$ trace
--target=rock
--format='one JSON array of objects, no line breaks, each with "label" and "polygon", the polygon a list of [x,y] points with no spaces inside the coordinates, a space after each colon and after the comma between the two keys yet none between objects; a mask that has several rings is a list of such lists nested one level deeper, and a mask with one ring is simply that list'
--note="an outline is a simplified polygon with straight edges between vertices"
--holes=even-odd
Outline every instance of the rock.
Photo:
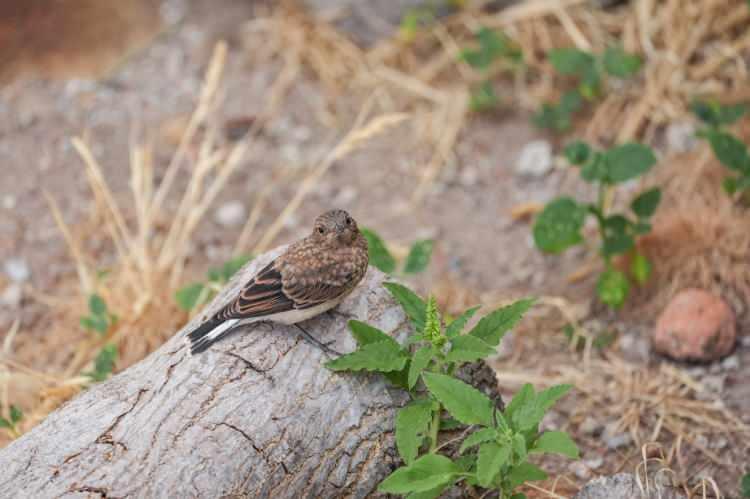
[{"label": "rock", "polygon": [[602,423],[590,416],[587,416],[581,423],[578,428],[579,432],[585,435],[595,435],[601,433],[604,427]]},{"label": "rock", "polygon": [[668,149],[672,152],[677,153],[685,153],[693,150],[696,146],[697,142],[695,134],[696,132],[694,124],[689,122],[677,122],[669,125],[666,130],[666,140]]},{"label": "rock", "polygon": [[5,288],[0,296],[0,305],[16,308],[20,305],[22,298],[22,288],[20,284],[16,283],[11,283]]},{"label": "rock", "polygon": [[18,283],[27,281],[30,276],[30,270],[26,261],[21,258],[12,258],[5,261],[4,266],[4,270],[5,272],[11,280]]},{"label": "rock", "polygon": [[739,369],[740,365],[739,357],[735,354],[730,356],[726,358],[722,361],[721,365],[724,370],[735,370]]},{"label": "rock", "polygon": [[649,360],[651,347],[648,340],[639,334],[629,333],[621,336],[618,343],[622,354],[625,359],[632,362],[643,363],[647,362]]},{"label": "rock", "polygon": [[569,469],[574,475],[580,479],[584,480],[589,479],[591,475],[591,471],[585,463],[581,461],[574,461],[569,465]]},{"label": "rock", "polygon": [[616,449],[627,446],[633,441],[630,433],[621,431],[618,427],[618,423],[615,421],[606,425],[604,432],[602,437],[606,446],[610,449]]},{"label": "rock", "polygon": [[242,202],[235,200],[224,203],[215,211],[215,219],[217,223],[225,227],[239,227],[245,222],[246,216],[246,208]]},{"label": "rock", "polygon": [[651,499],[685,499],[684,495],[675,489],[657,484],[651,481],[650,493],[645,493],[639,485],[634,475],[627,473],[622,473],[611,476],[600,477],[590,481],[574,496],[574,499],[634,499],[638,498]]},{"label": "rock", "polygon": [[750,348],[750,335],[742,337],[740,341],[742,346],[745,348]]},{"label": "rock", "polygon": [[584,462],[591,470],[595,470],[601,467],[604,463],[604,459],[601,457],[594,457],[596,458],[585,459]]},{"label": "rock", "polygon": [[2,200],[2,207],[8,210],[12,210],[15,208],[16,204],[16,198],[12,195],[5,195]]},{"label": "rock", "polygon": [[678,293],[669,303],[659,317],[653,334],[652,343],[655,350],[676,360],[711,361],[724,357],[732,351],[736,338],[736,329],[734,313],[724,300],[706,291],[698,289],[687,289]]},{"label": "rock", "polygon": [[715,400],[720,397],[724,389],[726,379],[726,375],[721,375],[717,374],[715,375],[707,375],[701,379],[701,384],[704,389],[696,394],[696,398],[700,400],[709,401]]},{"label": "rock", "polygon": [[538,140],[527,143],[523,148],[519,156],[517,170],[520,175],[537,178],[543,176],[550,171],[553,165],[552,147],[549,142],[542,140]]}]

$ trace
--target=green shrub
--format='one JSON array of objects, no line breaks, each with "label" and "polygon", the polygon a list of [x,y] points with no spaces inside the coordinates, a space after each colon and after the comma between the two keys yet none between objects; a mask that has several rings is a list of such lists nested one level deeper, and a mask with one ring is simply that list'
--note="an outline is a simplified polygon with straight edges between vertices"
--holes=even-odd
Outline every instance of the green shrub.
[{"label": "green shrub", "polygon": [[398,263],[393,255],[389,252],[383,239],[372,229],[362,228],[361,231],[368,243],[369,263],[383,272],[389,274],[399,273],[406,274],[414,274],[422,272],[426,269],[429,264],[431,258],[433,246],[433,241],[428,239],[423,240],[419,240],[413,243],[407,256],[400,269]]}]

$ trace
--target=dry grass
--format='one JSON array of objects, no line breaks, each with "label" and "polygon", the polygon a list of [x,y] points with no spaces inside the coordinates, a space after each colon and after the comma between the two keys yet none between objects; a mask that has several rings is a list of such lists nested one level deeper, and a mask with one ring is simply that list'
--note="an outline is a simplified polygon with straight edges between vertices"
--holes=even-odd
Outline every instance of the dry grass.
[{"label": "dry grass", "polygon": [[[63,297],[48,297],[37,291],[34,295],[49,306],[49,314],[36,325],[46,331],[42,343],[31,350],[14,348],[14,339],[23,348],[24,333],[16,327],[6,335],[0,363],[3,408],[10,402],[21,406],[26,414],[20,430],[27,431],[63,402],[88,385],[90,379],[82,373],[91,369],[95,357],[105,344],[114,344],[118,347],[117,371],[126,368],[156,349],[188,320],[188,314],[178,307],[173,295],[185,282],[192,237],[210,207],[238,167],[252,161],[255,153],[257,131],[275,116],[286,91],[296,76],[295,65],[283,67],[269,93],[268,104],[241,141],[224,143],[212,117],[219,103],[221,77],[227,53],[226,44],[219,43],[208,68],[199,100],[160,182],[156,183],[151,151],[143,145],[133,144],[130,156],[130,196],[125,203],[117,201],[121,196],[109,188],[102,168],[85,139],[75,137],[72,142],[83,163],[94,201],[91,219],[72,227],[66,223],[53,197],[47,193],[49,205],[75,264],[78,279],[63,286]],[[262,234],[255,234],[260,216],[272,217],[264,209],[266,199],[279,185],[272,183],[259,195],[235,246],[235,253],[246,253],[254,240],[253,252],[264,251],[275,241],[285,220],[295,212],[333,164],[405,120],[406,114],[383,114],[372,117],[373,105],[365,105],[350,131],[334,144],[324,158],[306,168],[297,192]],[[96,336],[80,327],[79,318],[86,314],[87,299],[93,293],[99,294],[120,320],[102,336]],[[106,255],[89,249],[91,240],[97,240],[115,256],[105,277],[98,276],[97,271]],[[175,180],[180,172],[189,179],[182,193],[175,190]],[[178,200],[176,211],[168,208],[167,199]],[[44,369],[27,367],[44,365]]]}]

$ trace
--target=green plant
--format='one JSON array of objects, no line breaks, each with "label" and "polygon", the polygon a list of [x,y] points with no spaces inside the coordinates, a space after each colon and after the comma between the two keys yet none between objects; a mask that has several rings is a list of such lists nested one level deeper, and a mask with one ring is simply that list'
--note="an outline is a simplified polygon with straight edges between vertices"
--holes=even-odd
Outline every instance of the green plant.
[{"label": "green plant", "polygon": [[460,54],[460,59],[483,74],[483,82],[472,88],[470,96],[470,106],[473,111],[483,111],[495,108],[499,103],[499,99],[496,94],[490,77],[498,70],[515,69],[523,62],[523,55],[518,45],[503,32],[483,27],[477,31],[476,36],[477,47],[464,49]]},{"label": "green plant", "polygon": [[[519,391],[504,410],[500,410],[489,397],[454,376],[460,365],[491,356],[505,333],[517,324],[534,300],[526,299],[496,310],[485,316],[465,335],[463,329],[479,308],[471,308],[444,326],[433,296],[426,302],[406,287],[393,283],[385,283],[386,288],[402,306],[416,331],[402,345],[379,329],[355,320],[349,322],[350,329],[359,346],[357,350],[327,363],[327,367],[335,371],[368,371],[382,373],[392,384],[408,391],[412,401],[398,411],[395,426],[396,445],[404,465],[397,469],[380,484],[379,490],[384,493],[407,495],[411,498],[436,498],[445,490],[458,482],[499,491],[501,498],[524,497],[513,492],[524,482],[546,478],[546,474],[527,459],[532,453],[555,452],[574,458],[578,456],[578,448],[566,433],[557,431],[539,432],[539,424],[546,411],[571,388],[566,385],[556,386],[537,393],[529,383]],[[440,444],[440,431],[461,429],[460,438]],[[445,447],[460,440],[458,451],[446,456]]]},{"label": "green plant", "polygon": [[610,46],[600,56],[585,51],[573,48],[553,49],[548,55],[548,60],[559,74],[576,79],[576,87],[563,93],[559,103],[545,103],[539,111],[533,116],[533,123],[542,128],[547,128],[557,131],[565,131],[571,127],[573,115],[582,109],[585,101],[593,101],[600,97],[603,91],[603,83],[606,79],[606,75],[618,78],[630,78],[639,71],[642,64],[640,57],[626,52],[619,46]]},{"label": "green plant", "polygon": [[249,261],[253,258],[250,256],[242,255],[231,259],[219,267],[212,268],[207,272],[207,282],[198,282],[187,285],[181,288],[176,292],[175,297],[177,303],[182,310],[190,311],[209,301],[236,272]]},{"label": "green plant", "polygon": [[746,473],[741,480],[741,492],[744,498],[750,498],[750,473]]},{"label": "green plant", "polygon": [[550,202],[536,219],[533,229],[533,235],[536,246],[542,251],[555,254],[583,242],[582,229],[588,215],[593,216],[598,224],[601,254],[605,263],[605,269],[599,277],[597,288],[598,295],[602,302],[614,308],[621,307],[630,292],[630,281],[625,273],[615,268],[612,261],[614,256],[628,254],[631,262],[629,272],[632,279],[638,284],[645,284],[651,272],[651,264],[635,247],[635,239],[651,230],[650,218],[654,214],[661,198],[661,189],[653,188],[641,193],[630,204],[633,217],[629,217],[622,213],[610,213],[606,202],[607,192],[616,185],[636,178],[649,171],[657,161],[653,153],[647,146],[635,143],[628,143],[603,151],[595,151],[585,142],[577,141],[565,147],[565,155],[570,163],[578,167],[584,181],[597,184],[599,194],[596,203],[581,203],[570,197],[560,197]]},{"label": "green plant", "polygon": [[745,202],[750,202],[750,154],[747,146],[737,137],[724,128],[736,122],[747,112],[747,108],[744,104],[728,105],[722,105],[714,101],[694,101],[691,106],[693,113],[704,123],[705,127],[698,131],[698,136],[708,141],[716,157],[725,167],[734,172],[734,175],[725,178],[722,185],[725,191],[730,195],[735,195],[741,199],[744,195]]},{"label": "green plant", "polygon": [[[392,274],[396,273],[399,266],[395,257],[391,254],[382,238],[374,231],[363,227],[361,231],[368,243],[369,260],[371,264],[380,270],[388,274]],[[414,242],[399,272],[405,274],[415,274],[424,271],[429,264],[431,258],[434,241],[427,239]]]},{"label": "green plant", "polygon": [[92,382],[101,382],[108,378],[112,372],[117,358],[118,352],[117,347],[112,344],[106,344],[100,351],[94,361],[94,370],[82,373],[91,379]]},{"label": "green plant", "polygon": [[17,427],[18,423],[22,421],[24,416],[22,411],[18,407],[14,405],[10,405],[9,412],[9,418],[7,418],[0,416],[0,428],[5,429],[9,433],[12,438],[16,438],[20,436],[20,432]]},{"label": "green plant", "polygon": [[106,334],[110,327],[114,326],[118,320],[117,316],[109,312],[106,304],[99,294],[91,294],[88,301],[89,315],[80,318],[80,325],[85,329],[97,333],[102,336]]}]

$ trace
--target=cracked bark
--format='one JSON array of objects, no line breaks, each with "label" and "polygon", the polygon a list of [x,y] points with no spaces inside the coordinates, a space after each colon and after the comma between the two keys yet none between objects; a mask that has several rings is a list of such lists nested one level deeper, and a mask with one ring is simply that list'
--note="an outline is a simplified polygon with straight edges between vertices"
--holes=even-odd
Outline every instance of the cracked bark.
[{"label": "cracked bark", "polygon": [[[94,497],[214,497],[289,498],[364,497],[375,495],[376,486],[398,463],[393,434],[394,411],[406,401],[406,394],[388,387],[381,377],[332,373],[324,368],[325,354],[298,337],[296,328],[282,325],[259,325],[244,328],[197,357],[189,357],[182,338],[202,320],[199,316],[149,357],[105,382],[93,386],[50,415],[46,420],[0,452],[0,497],[71,498]],[[332,348],[346,352],[356,348],[345,324],[350,317],[366,321],[403,340],[409,332],[406,316],[381,285],[385,275],[371,267],[362,283],[335,311],[308,321],[305,327],[321,341],[337,340]],[[280,252],[281,248],[257,258],[243,269],[205,311],[213,313],[259,268]]]}]

